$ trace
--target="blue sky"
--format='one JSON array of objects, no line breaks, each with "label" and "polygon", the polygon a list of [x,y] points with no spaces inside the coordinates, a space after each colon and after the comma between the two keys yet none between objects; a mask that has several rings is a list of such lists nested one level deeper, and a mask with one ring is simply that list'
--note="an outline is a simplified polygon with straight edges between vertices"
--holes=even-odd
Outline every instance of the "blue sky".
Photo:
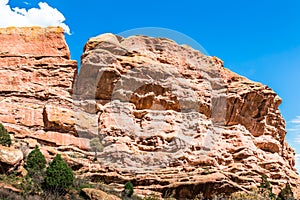
[{"label": "blue sky", "polygon": [[[262,82],[276,91],[283,100],[280,110],[287,122],[287,140],[297,151],[300,155],[300,110],[299,102],[300,96],[300,67],[300,1],[294,0],[285,1],[279,0],[230,0],[226,1],[220,0],[200,1],[160,1],[156,0],[148,1],[89,1],[45,0],[49,5],[62,13],[66,19],[65,23],[69,26],[71,35],[65,35],[74,59],[79,60],[84,45],[88,38],[107,32],[118,33],[135,28],[148,27],[159,27],[171,29],[182,33],[192,38],[202,45],[210,55],[216,56],[225,61],[225,66],[235,72],[245,76],[252,80]],[[12,7],[23,7],[27,9],[38,6],[39,1],[33,0],[10,0],[8,4]],[[300,171],[300,161],[298,167]]]}]

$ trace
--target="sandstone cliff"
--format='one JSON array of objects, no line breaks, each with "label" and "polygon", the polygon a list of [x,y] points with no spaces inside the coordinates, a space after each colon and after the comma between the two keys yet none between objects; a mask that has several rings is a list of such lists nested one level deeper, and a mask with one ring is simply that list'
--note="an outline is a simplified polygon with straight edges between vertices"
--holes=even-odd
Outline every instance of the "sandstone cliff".
[{"label": "sandstone cliff", "polygon": [[70,55],[67,44],[64,39],[64,33],[62,29],[54,27],[44,29],[36,27],[28,28],[12,28],[0,29],[0,72],[1,76],[0,83],[0,120],[16,139],[22,139],[22,142],[27,142],[31,147],[36,145],[30,141],[34,139],[51,146],[69,145],[70,141],[77,146],[81,143],[76,143],[77,139],[74,135],[76,133],[65,128],[71,123],[69,118],[64,119],[65,109],[72,108],[72,100],[71,96],[72,86],[75,77],[77,73],[77,61],[70,61]]},{"label": "sandstone cliff", "polygon": [[[287,181],[296,188],[298,176],[295,169],[294,151],[290,148],[285,139],[285,122],[278,109],[281,99],[268,87],[240,76],[224,68],[222,61],[215,57],[206,56],[188,46],[180,45],[167,39],[138,36],[124,38],[111,34],[105,34],[89,40],[84,49],[80,73],[77,77],[77,65],[75,61],[71,61],[68,48],[64,40],[62,28],[9,28],[0,30],[0,120],[15,138],[14,143],[15,148],[33,148],[38,142],[42,147],[43,152],[50,158],[56,153],[62,153],[76,172],[96,180],[100,179],[116,188],[122,188],[122,184],[129,180],[135,185],[138,193],[155,191],[164,194],[171,192],[176,198],[192,198],[200,192],[208,196],[214,193],[229,193],[239,190],[246,190],[259,185],[261,174],[266,174],[275,189],[282,188]],[[88,140],[99,136],[104,147],[103,152],[98,152],[96,163]]]}]

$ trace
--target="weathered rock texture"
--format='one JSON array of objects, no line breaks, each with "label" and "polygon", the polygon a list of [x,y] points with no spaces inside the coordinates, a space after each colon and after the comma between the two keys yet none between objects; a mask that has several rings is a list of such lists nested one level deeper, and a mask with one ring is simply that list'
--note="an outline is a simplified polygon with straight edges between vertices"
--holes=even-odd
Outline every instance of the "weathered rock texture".
[{"label": "weathered rock texture", "polygon": [[64,33],[61,28],[53,27],[44,29],[36,27],[24,28],[12,28],[14,27],[0,30],[0,72],[1,76],[0,83],[0,120],[10,132],[14,133],[15,139],[20,139],[28,145],[33,146],[31,138],[51,146],[72,145],[85,148],[83,143],[74,136],[74,119],[72,122],[72,114],[70,111],[72,107],[72,100],[71,95],[73,82],[77,72],[77,62],[70,60],[70,54],[64,38]]},{"label": "weathered rock texture", "polygon": [[[294,152],[288,145],[285,139],[285,122],[278,109],[281,99],[269,88],[259,83],[253,82],[226,69],[218,58],[207,56],[187,46],[181,46],[167,39],[136,36],[125,38],[110,34],[105,34],[89,40],[85,47],[79,76],[75,79],[77,72],[77,63],[69,59],[69,51],[60,28],[9,28],[0,30],[0,120],[15,138],[13,146],[26,152],[38,143],[46,157],[50,158],[57,153],[61,153],[75,171],[96,181],[102,180],[113,187],[121,190],[124,183],[130,180],[134,185],[137,193],[143,195],[155,192],[165,195],[170,193],[177,198],[192,198],[201,191],[207,197],[215,193],[229,193],[239,190],[246,190],[258,185],[262,174],[266,174],[276,191],[288,182],[296,188],[298,176],[295,169]],[[99,137],[104,147],[103,152],[94,153],[89,144],[89,139]],[[96,154],[97,162],[93,161]]]},{"label": "weathered rock texture", "polygon": [[139,36],[124,38],[110,34],[105,34],[89,40],[85,47],[80,74],[76,84],[75,99],[79,101],[92,101],[100,107],[99,112],[95,109],[94,116],[99,118],[96,122],[99,128],[95,133],[93,129],[85,131],[100,136],[105,147],[98,159],[102,167],[105,166],[109,169],[91,175],[103,177],[108,183],[130,180],[140,189],[159,191],[165,194],[171,191],[178,198],[191,198],[201,191],[207,196],[215,192],[229,193],[238,190],[248,189],[255,186],[260,182],[262,174],[266,174],[276,190],[289,181],[295,187],[298,176],[295,171],[294,151],[289,147],[285,139],[285,122],[278,109],[281,99],[267,86],[251,81],[228,70],[223,67],[223,62],[214,57],[206,56],[188,46],[179,46],[174,42],[167,39],[161,39]]},{"label": "weathered rock texture", "polygon": [[110,195],[100,190],[95,189],[91,188],[83,188],[82,191],[90,200],[97,200],[101,199],[110,200],[120,200],[122,199],[118,197],[113,195]]}]

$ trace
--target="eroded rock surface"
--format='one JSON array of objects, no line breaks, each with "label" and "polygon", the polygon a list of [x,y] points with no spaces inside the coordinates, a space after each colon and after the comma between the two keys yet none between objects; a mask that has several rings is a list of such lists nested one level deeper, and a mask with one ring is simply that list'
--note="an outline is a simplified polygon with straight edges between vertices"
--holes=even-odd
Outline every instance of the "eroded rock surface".
[{"label": "eroded rock surface", "polygon": [[1,163],[13,166],[17,164],[23,160],[23,155],[21,151],[13,148],[2,146],[0,144],[0,163]]},{"label": "eroded rock surface", "polygon": [[94,101],[101,109],[93,115],[99,119],[92,124],[98,124],[99,130],[86,130],[86,134],[91,134],[99,135],[105,148],[103,152],[98,155],[98,162],[110,169],[90,176],[103,177],[109,183],[131,180],[139,189],[159,191],[165,194],[171,190],[176,198],[192,198],[201,191],[207,196],[217,191],[227,193],[238,190],[248,189],[259,184],[262,174],[266,174],[276,190],[283,187],[287,181],[296,186],[298,176],[295,169],[294,152],[288,145],[285,139],[285,123],[278,108],[282,100],[276,93],[266,86],[249,80],[234,73],[224,68],[222,61],[215,57],[206,56],[187,46],[181,46],[170,40],[139,36],[124,38],[110,34],[105,34],[89,40],[85,47],[80,74],[77,80],[74,95],[76,101]]},{"label": "eroded rock surface", "polygon": [[[48,160],[58,153],[62,154],[77,174],[90,177],[94,181],[100,180],[121,191],[124,183],[131,180],[139,194],[159,193],[163,196],[170,193],[177,198],[192,198],[202,191],[207,198],[214,193],[229,193],[239,190],[246,190],[259,185],[262,173],[267,175],[276,192],[288,182],[295,188],[298,178],[295,168],[294,151],[287,143],[285,137],[285,123],[278,108],[282,100],[268,87],[240,76],[224,68],[222,61],[215,57],[207,56],[185,45],[179,45],[168,39],[135,36],[124,38],[111,34],[106,34],[90,39],[85,46],[80,73],[77,78],[77,63],[71,60],[61,28],[16,28],[0,29],[0,46],[0,120],[13,136],[13,147],[21,149],[25,154],[37,144],[41,146],[41,150]],[[90,145],[90,138],[100,137],[104,150],[95,154]]]},{"label": "eroded rock surface", "polygon": [[0,83],[0,122],[3,123],[7,130],[14,134],[14,138],[23,140],[33,138],[42,143],[53,146],[67,145],[72,144],[82,147],[77,137],[71,137],[70,134],[74,134],[74,124],[72,124],[72,118],[73,114],[68,110],[72,110],[72,95],[71,95],[74,79],[77,73],[77,62],[70,60],[70,55],[67,44],[65,42],[63,29],[57,27],[41,28],[37,27],[21,28],[12,28],[0,29],[0,72],[1,76]]},{"label": "eroded rock surface", "polygon": [[82,191],[90,200],[97,200],[101,199],[110,200],[120,200],[122,199],[118,197],[113,195],[110,195],[100,190],[95,189],[91,188],[83,188]]}]

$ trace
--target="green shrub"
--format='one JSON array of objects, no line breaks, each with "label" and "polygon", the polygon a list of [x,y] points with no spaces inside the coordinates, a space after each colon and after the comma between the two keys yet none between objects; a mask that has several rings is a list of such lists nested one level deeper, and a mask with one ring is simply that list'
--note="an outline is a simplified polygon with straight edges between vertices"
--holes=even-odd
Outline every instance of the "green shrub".
[{"label": "green shrub", "polygon": [[35,149],[30,152],[28,156],[25,164],[25,168],[28,170],[28,174],[23,181],[21,185],[22,186],[23,194],[25,196],[33,194],[33,195],[38,194],[38,195],[42,194],[42,188],[41,186],[43,182],[45,176],[46,160],[44,156],[41,152],[38,146],[36,146]]},{"label": "green shrub", "polygon": [[277,197],[276,196],[273,192],[272,190],[274,189],[272,188],[270,183],[267,179],[267,176],[266,175],[262,175],[261,180],[262,180],[259,187],[263,192],[264,190],[268,192],[270,200],[271,199],[277,200],[276,199]]},{"label": "green shrub", "polygon": [[35,149],[30,152],[27,159],[26,164],[26,169],[29,171],[34,172],[41,171],[46,168],[46,160],[44,156],[41,152],[38,146],[36,146]]},{"label": "green shrub", "polygon": [[127,196],[130,197],[133,195],[134,191],[133,184],[131,182],[127,182],[124,187],[124,191]]},{"label": "green shrub", "polygon": [[8,148],[11,144],[11,139],[9,134],[3,125],[0,123],[0,144],[3,146],[8,146]]},{"label": "green shrub", "polygon": [[72,188],[78,191],[79,192],[84,188],[95,188],[95,186],[91,184],[90,183],[87,178],[78,178],[74,179],[72,186]]},{"label": "green shrub", "polygon": [[72,170],[62,158],[60,154],[57,154],[47,168],[46,172],[46,176],[44,180],[44,186],[46,190],[59,191],[59,192],[64,191],[70,186],[71,186],[74,180],[74,174]]},{"label": "green shrub", "polygon": [[289,183],[287,183],[285,187],[286,188],[283,188],[280,192],[278,196],[278,199],[283,200],[295,200],[294,195]]}]

